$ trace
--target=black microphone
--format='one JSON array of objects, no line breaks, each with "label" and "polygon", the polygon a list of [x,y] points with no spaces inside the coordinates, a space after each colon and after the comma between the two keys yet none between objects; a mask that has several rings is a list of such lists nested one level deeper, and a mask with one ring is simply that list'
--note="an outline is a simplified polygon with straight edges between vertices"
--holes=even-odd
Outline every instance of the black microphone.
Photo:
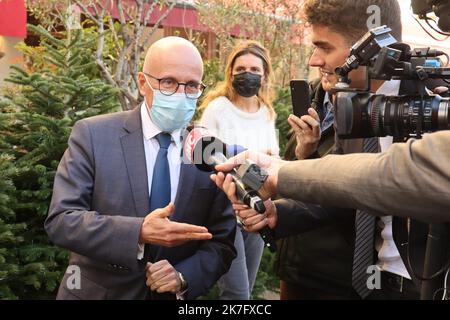
[{"label": "black microphone", "polygon": [[[186,158],[199,169],[206,172],[214,172],[216,165],[224,163],[228,158],[244,150],[241,146],[234,145],[228,146],[219,139],[213,135],[206,129],[202,127],[194,127],[186,137],[184,145],[184,153]],[[247,163],[245,170],[244,177],[239,175],[238,170],[234,169],[229,173],[232,177],[236,186],[236,194],[242,202],[262,215],[266,210],[263,201],[256,190],[248,185],[249,183],[257,188],[259,180],[261,185],[265,180],[264,175],[264,171],[254,164]],[[276,252],[276,245],[272,230],[267,225],[259,231],[266,245],[272,252]],[[259,176],[254,177],[255,174]]]}]

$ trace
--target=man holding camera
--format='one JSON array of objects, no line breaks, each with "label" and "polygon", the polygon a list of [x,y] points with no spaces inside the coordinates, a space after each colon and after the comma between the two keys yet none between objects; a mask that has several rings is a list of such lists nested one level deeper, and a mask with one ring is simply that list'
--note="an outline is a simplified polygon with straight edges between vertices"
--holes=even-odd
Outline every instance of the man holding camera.
[{"label": "man holding camera", "polygon": [[[332,105],[330,91],[336,84],[338,79],[333,70],[342,64],[348,56],[350,47],[368,30],[370,17],[370,7],[384,8],[380,11],[380,23],[390,25],[396,39],[401,40],[401,14],[397,1],[383,1],[383,3],[375,1],[352,2],[348,1],[307,1],[304,8],[306,18],[312,27],[312,42],[316,47],[309,65],[319,67],[322,74],[322,87],[326,92],[325,103]],[[370,223],[371,230],[368,235],[358,235],[358,223],[360,223],[359,229],[369,228],[366,222],[358,222],[358,216],[367,214],[357,211],[355,224],[348,221],[350,215],[354,217],[354,210],[339,210],[321,207],[321,210],[340,212],[341,219],[325,218],[319,224],[326,223],[325,228],[333,226],[342,230],[351,223],[352,229],[347,228],[347,234],[342,234],[340,238],[344,240],[350,237],[351,241],[346,241],[354,246],[356,240],[356,249],[362,246],[370,247],[370,254],[366,247],[366,256],[356,251],[352,247],[347,264],[343,260],[346,255],[345,246],[338,247],[338,242],[331,244],[338,250],[334,253],[341,259],[341,268],[348,267],[349,286],[354,287],[360,296],[364,298],[371,292],[365,289],[366,282],[364,277],[368,266],[372,265],[376,262],[380,269],[386,271],[385,275],[391,277],[385,281],[404,282],[413,285],[392,239],[392,217],[386,216],[378,220],[378,226],[383,232],[377,232],[374,219]],[[336,138],[334,153],[343,154],[358,152],[377,152],[380,148],[390,144],[382,139],[379,144],[377,139],[361,139],[341,140]],[[371,91],[395,96],[399,91],[400,82],[392,82],[372,81]],[[365,84],[365,68],[360,68],[351,73],[352,87],[363,88]],[[298,135],[308,136],[313,131],[304,126],[295,128]],[[282,211],[286,209],[293,210],[291,201],[285,202],[281,199],[277,206]],[[378,253],[378,260],[367,256]],[[402,297],[414,298],[418,295],[408,296],[402,293]],[[296,139],[300,142],[297,147],[309,148]],[[351,233],[354,226],[356,230],[356,237]],[[365,263],[363,270],[358,271],[358,267]],[[315,212],[313,207],[310,212]],[[380,243],[376,247],[375,242]]]},{"label": "man holding camera", "polygon": [[[372,182],[392,186],[396,182],[388,181],[391,177],[380,175],[368,182],[361,179],[364,169],[370,172],[372,167],[363,168],[353,160],[359,157],[370,159],[383,157],[374,155],[350,156],[346,159],[352,159],[352,167],[346,167],[341,160],[338,167],[328,159],[332,158],[337,163],[336,156],[327,157],[322,160],[303,161],[307,168],[300,171],[309,173],[305,175],[298,173],[299,164],[286,166],[291,169],[288,173],[281,175],[277,190],[277,173],[270,178],[267,185],[273,196],[279,190],[281,195],[306,202],[369,209],[368,212],[357,210],[355,226],[356,232],[352,271],[352,285],[360,297],[371,299],[419,299],[420,281],[414,275],[418,265],[423,265],[423,260],[407,263],[407,248],[404,244],[409,241],[422,251],[426,242],[427,226],[414,221],[407,225],[404,219],[393,219],[385,214],[398,213],[385,205],[386,210],[378,213],[384,216],[376,220],[367,213],[372,211],[374,202],[386,201],[373,192],[379,190],[378,186],[363,188]],[[312,39],[316,48],[310,63],[321,68],[323,89],[330,90],[337,81],[334,68],[342,64],[349,53],[350,46],[367,32],[368,8],[375,5],[381,10],[381,24],[385,23],[386,16],[393,18],[388,25],[397,41],[401,39],[400,11],[396,0],[382,1],[310,0],[305,3],[305,11],[308,22],[312,25]],[[294,233],[304,232],[337,220],[342,214],[342,209],[311,205],[284,199],[266,203],[267,217],[258,215],[244,206],[235,205],[241,219],[249,231],[255,231],[266,225],[274,229],[277,237],[282,237]],[[367,152],[386,151],[392,142],[388,139],[336,140],[336,153]],[[411,93],[405,84],[398,81],[372,81],[371,91],[387,95]],[[352,86],[361,88],[365,80],[363,68],[359,68],[350,74]],[[223,174],[215,177],[216,183],[228,191],[228,195],[233,199],[233,185],[230,180],[223,181]],[[368,270],[381,271],[381,287],[375,283],[373,287],[368,286],[371,274]],[[360,196],[357,201],[348,201],[335,197],[334,193],[342,195],[345,191],[346,195],[354,193]],[[328,63],[323,57],[329,57],[336,52],[342,53],[340,59],[334,60],[335,64]],[[395,163],[390,163],[392,176],[394,170],[404,170]],[[326,185],[326,193],[317,181],[333,181]],[[404,204],[409,199],[400,197],[396,200]],[[225,171],[230,166],[221,166],[217,169]],[[267,166],[270,170],[277,168],[278,164]],[[263,165],[270,159],[266,158],[258,162]],[[347,19],[351,19],[351,24],[341,23]],[[306,131],[311,129],[297,128],[297,131]],[[329,166],[325,169],[321,162],[326,162]],[[377,200],[367,200],[369,194]],[[371,206],[363,205],[366,200]],[[378,252],[378,260],[373,259]],[[375,263],[378,269],[371,268]]]},{"label": "man holding camera", "polygon": [[[285,159],[289,160],[322,157],[330,153],[344,154],[343,153],[363,152],[363,139],[343,140],[335,139],[334,114],[331,91],[338,79],[333,70],[344,63],[350,52],[350,48],[367,29],[367,8],[371,5],[382,4],[375,1],[314,1],[305,1],[303,10],[306,21],[311,25],[311,40],[315,48],[309,60],[309,66],[319,68],[321,79],[311,83],[311,97],[312,105],[307,115],[298,118],[291,114],[288,120],[295,133],[287,145]],[[352,288],[352,267],[355,235],[354,230],[355,210],[340,210],[339,219],[322,219],[320,226],[311,227],[307,223],[300,233],[282,239],[277,264],[277,271],[281,280],[281,299],[351,299],[354,295]],[[396,36],[401,37],[400,10],[396,1],[382,2],[387,11],[382,11],[380,22],[394,26]],[[352,73],[352,85],[363,88],[365,79],[364,71],[360,69]],[[279,210],[298,210],[289,206],[295,202],[276,201]],[[308,212],[314,212],[314,208],[302,208]]]}]

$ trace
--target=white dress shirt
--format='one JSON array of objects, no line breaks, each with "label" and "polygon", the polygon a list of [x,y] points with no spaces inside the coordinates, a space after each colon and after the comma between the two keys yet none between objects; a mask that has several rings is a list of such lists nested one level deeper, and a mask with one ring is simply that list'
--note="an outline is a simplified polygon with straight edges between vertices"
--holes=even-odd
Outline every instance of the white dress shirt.
[{"label": "white dress shirt", "polygon": [[[146,161],[149,195],[150,198],[153,175],[153,171],[160,146],[156,138],[157,135],[162,132],[152,120],[151,118],[145,100],[141,106],[141,114],[144,148]],[[180,174],[182,160],[181,155],[182,150],[181,137],[181,128],[171,133],[172,140],[168,150],[167,159],[168,157],[170,175],[171,191],[171,202],[174,203],[176,198]],[[138,244],[138,260],[142,260],[144,256],[144,245]],[[187,291],[176,293],[176,298],[179,300],[184,300],[184,296]]]},{"label": "white dress shirt", "polygon": [[[378,225],[381,229],[381,237],[376,240],[380,240],[376,246],[378,253],[378,257],[377,266],[383,271],[389,272],[411,279],[411,278],[402,260],[396,245],[393,239],[392,230],[392,216],[382,216],[378,222]],[[387,81],[378,89],[377,94],[382,94],[389,96],[398,95],[400,87],[400,80],[390,80],[392,81]],[[379,138],[380,148],[381,146],[381,152],[386,152],[393,142],[393,136],[388,136]]]},{"label": "white dress shirt", "polygon": [[[153,174],[153,169],[155,165],[157,154],[159,150],[159,144],[156,138],[157,135],[162,132],[153,122],[150,116],[145,101],[141,107],[141,111],[144,145],[148,181],[149,195],[150,197]],[[181,162],[181,153],[182,149],[181,140],[181,128],[171,133],[172,141],[168,151],[168,158],[170,174],[171,192],[171,202],[174,203],[176,196],[180,174]]]},{"label": "white dress shirt", "polygon": [[[150,196],[153,177],[153,170],[155,165],[157,154],[159,150],[159,144],[155,136],[162,132],[153,122],[149,114],[145,101],[141,106],[141,113],[144,147],[147,172],[149,198]],[[172,142],[168,149],[168,158],[170,175],[171,191],[171,202],[174,203],[176,198],[180,174],[181,162],[182,164],[181,153],[182,148],[181,141],[181,129],[171,132]],[[139,244],[138,259],[141,260],[144,255],[144,246]]]}]

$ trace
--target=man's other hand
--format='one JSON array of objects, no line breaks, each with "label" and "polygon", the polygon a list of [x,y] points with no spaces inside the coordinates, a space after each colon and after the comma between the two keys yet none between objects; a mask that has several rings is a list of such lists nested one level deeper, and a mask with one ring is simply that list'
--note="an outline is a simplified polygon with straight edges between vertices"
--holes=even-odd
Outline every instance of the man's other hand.
[{"label": "man's other hand", "polygon": [[147,281],[146,282],[147,286],[153,291],[157,291],[159,293],[163,293],[167,292],[175,294],[179,292],[181,288],[181,280],[179,276],[178,271],[166,260],[162,260],[155,263],[147,263],[146,272]]}]

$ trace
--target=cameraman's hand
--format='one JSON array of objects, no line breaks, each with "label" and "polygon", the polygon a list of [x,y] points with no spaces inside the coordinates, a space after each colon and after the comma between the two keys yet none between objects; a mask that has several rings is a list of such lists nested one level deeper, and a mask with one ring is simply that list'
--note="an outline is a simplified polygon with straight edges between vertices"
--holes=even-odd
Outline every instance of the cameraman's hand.
[{"label": "cameraman's hand", "polygon": [[266,211],[263,215],[259,213],[245,205],[239,204],[234,204],[233,207],[238,218],[241,222],[245,231],[250,232],[258,232],[263,228],[268,225],[272,229],[276,228],[277,222],[277,212],[275,204],[269,199],[264,202]]},{"label": "cameraman's hand", "polygon": [[289,115],[288,122],[294,130],[296,137],[297,145],[295,151],[296,158],[300,160],[308,158],[312,154],[314,153],[317,148],[320,141],[321,136],[320,127],[320,119],[318,114],[313,108],[309,108],[308,111],[309,115],[305,115],[300,118],[294,115]]},{"label": "cameraman's hand", "polygon": [[234,168],[244,163],[246,159],[250,159],[262,168],[266,170],[269,176],[264,184],[258,192],[262,199],[265,200],[270,198],[277,194],[278,171],[282,166],[289,162],[264,154],[251,151],[246,151],[227,160],[224,164],[218,165],[215,168],[219,173],[211,175],[211,179],[225,192],[232,203],[240,203],[236,196],[236,187],[231,175],[224,176],[226,175],[222,172],[229,172]]},{"label": "cameraman's hand", "polygon": [[438,87],[437,87],[433,89],[433,93],[438,94],[444,94],[448,93],[449,89],[448,87],[440,86]]},{"label": "cameraman's hand", "polygon": [[170,202],[166,207],[154,210],[145,217],[141,228],[139,240],[140,244],[148,243],[150,244],[171,247],[179,245],[192,240],[208,240],[212,238],[212,234],[205,227],[171,221],[167,218],[174,212],[174,205]]}]

